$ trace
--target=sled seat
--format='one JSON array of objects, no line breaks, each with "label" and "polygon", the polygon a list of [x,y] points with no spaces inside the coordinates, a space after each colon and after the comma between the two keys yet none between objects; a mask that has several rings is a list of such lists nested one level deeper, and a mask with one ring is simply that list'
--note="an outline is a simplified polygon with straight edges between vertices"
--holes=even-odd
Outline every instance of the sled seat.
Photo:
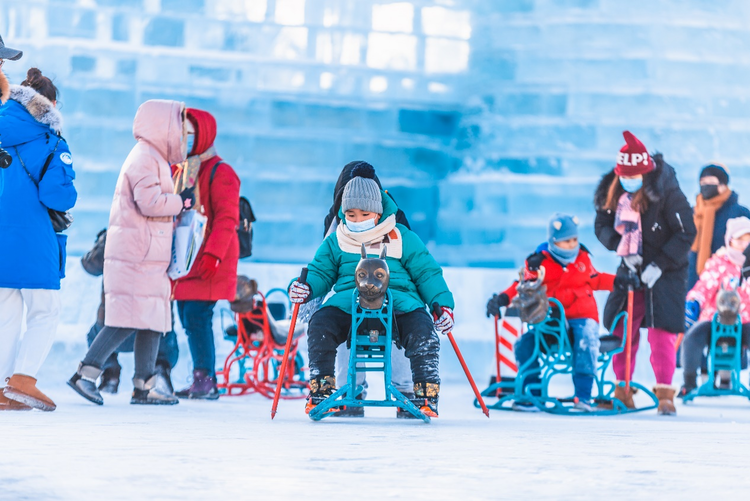
[{"label": "sled seat", "polygon": [[622,338],[618,337],[614,335],[608,334],[600,337],[600,347],[599,349],[600,353],[609,353],[616,350],[621,347],[622,343]]}]

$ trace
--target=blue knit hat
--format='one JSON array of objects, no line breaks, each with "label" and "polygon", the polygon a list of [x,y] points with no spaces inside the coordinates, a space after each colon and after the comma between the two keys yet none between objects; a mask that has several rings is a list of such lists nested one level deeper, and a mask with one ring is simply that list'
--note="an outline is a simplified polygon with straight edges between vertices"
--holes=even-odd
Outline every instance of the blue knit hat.
[{"label": "blue knit hat", "polygon": [[558,242],[570,239],[578,236],[578,224],[579,222],[577,217],[560,213],[556,213],[550,220],[548,228],[548,237],[550,242]]}]

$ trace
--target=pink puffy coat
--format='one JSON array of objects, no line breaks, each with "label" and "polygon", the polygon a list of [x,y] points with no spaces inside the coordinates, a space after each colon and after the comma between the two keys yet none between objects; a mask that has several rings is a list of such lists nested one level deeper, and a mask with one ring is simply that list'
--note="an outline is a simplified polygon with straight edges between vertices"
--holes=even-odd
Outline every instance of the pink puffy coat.
[{"label": "pink puffy coat", "polygon": [[[711,321],[717,311],[716,302],[717,295],[722,285],[726,288],[730,279],[740,280],[741,272],[741,267],[730,259],[726,252],[726,248],[722,247],[713,254],[706,263],[704,269],[695,285],[689,292],[687,296],[687,301],[695,300],[700,304],[701,310],[699,322]],[[743,324],[750,322],[750,292],[747,280],[737,289],[741,299],[740,316]]]},{"label": "pink puffy coat", "polygon": [[173,217],[180,213],[183,205],[181,197],[173,193],[170,164],[184,161],[183,142],[183,103],[163,100],[150,100],[141,105],[135,116],[133,131],[137,143],[124,162],[118,179],[111,210],[104,257],[105,326],[152,330],[165,333],[171,329],[170,286],[167,270],[171,257]]}]

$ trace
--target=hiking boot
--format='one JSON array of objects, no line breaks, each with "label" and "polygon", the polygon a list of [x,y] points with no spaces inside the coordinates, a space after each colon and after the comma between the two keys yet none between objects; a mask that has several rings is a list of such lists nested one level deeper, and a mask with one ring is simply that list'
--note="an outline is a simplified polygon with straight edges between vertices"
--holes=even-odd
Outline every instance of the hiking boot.
[{"label": "hiking boot", "polygon": [[[400,419],[419,419],[419,417],[404,409],[398,406],[396,417]],[[411,392],[404,391],[403,394],[408,400],[413,402],[415,399],[415,393]]]},{"label": "hiking boot", "polygon": [[30,376],[19,374],[15,374],[6,380],[6,386],[3,391],[4,396],[9,399],[30,407],[45,411],[53,411],[57,408],[54,402],[36,387],[37,380]]},{"label": "hiking boot", "polygon": [[684,382],[677,395],[678,397],[683,399],[692,391],[697,388],[697,379],[696,375],[684,374]]},{"label": "hiking boot", "polygon": [[[309,414],[311,410],[336,392],[336,382],[334,376],[319,376],[311,379],[310,384],[310,393],[307,398],[307,402],[304,413]],[[326,412],[336,412],[340,409],[333,407]]]},{"label": "hiking boot", "polygon": [[514,401],[511,407],[513,411],[522,412],[529,412],[531,413],[540,412],[540,410],[537,406],[530,402],[516,402]]},{"label": "hiking boot", "polygon": [[120,368],[119,367],[110,367],[104,370],[101,376],[101,380],[98,389],[101,392],[113,394],[117,394],[120,381]]},{"label": "hiking boot", "polygon": [[67,383],[70,387],[80,395],[91,402],[98,405],[103,405],[103,399],[97,388],[96,381],[99,376],[102,372],[101,369],[91,366],[84,365],[81,363],[76,373],[71,377]]},{"label": "hiking boot", "polygon": [[438,417],[438,400],[440,387],[439,383],[423,382],[414,383],[414,397],[411,401],[423,414],[434,419]]},{"label": "hiking boot", "polygon": [[[215,376],[210,376],[206,370],[202,369],[195,369],[193,372],[193,381],[190,387],[177,392],[175,395],[180,398],[184,398],[210,400],[214,400],[218,399],[220,395],[217,386],[217,381]],[[156,377],[158,377],[158,368]]]},{"label": "hiking boot", "polygon": [[634,403],[633,397],[635,393],[635,389],[631,386],[627,392],[623,383],[622,387],[619,380],[615,388],[613,397],[619,400],[624,404],[627,409],[635,409],[636,407]]},{"label": "hiking boot", "polygon": [[155,365],[155,372],[154,376],[156,377],[155,388],[162,393],[172,395],[174,394],[174,388],[171,379],[171,369],[168,363],[164,361],[158,360]]},{"label": "hiking boot", "polygon": [[156,388],[156,376],[154,375],[146,381],[139,378],[134,378],[133,381],[134,388],[131,399],[131,404],[142,405],[174,405],[179,403],[179,399],[173,395],[169,394],[163,393]]},{"label": "hiking boot", "polygon": [[33,408],[17,401],[9,399],[3,395],[2,389],[0,391],[0,411],[25,411],[30,410]]},{"label": "hiking boot", "polygon": [[676,410],[674,403],[675,390],[671,385],[657,384],[653,390],[659,402],[657,411],[658,415],[676,415]]}]

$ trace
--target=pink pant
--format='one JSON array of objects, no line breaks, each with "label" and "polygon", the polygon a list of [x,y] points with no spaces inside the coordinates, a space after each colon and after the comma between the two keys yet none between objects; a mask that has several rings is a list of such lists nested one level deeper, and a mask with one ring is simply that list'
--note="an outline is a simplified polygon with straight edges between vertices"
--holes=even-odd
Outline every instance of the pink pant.
[{"label": "pink pant", "polygon": [[[651,349],[651,355],[650,359],[655,375],[657,384],[671,385],[673,376],[676,366],[676,358],[675,343],[677,335],[658,328],[648,328],[648,339]],[[640,327],[645,316],[645,291],[635,291],[634,295],[631,367],[631,379],[635,369],[635,362],[640,340]],[[626,355],[624,351],[613,357],[613,369],[618,380],[624,380],[626,369]],[[612,334],[623,337],[623,327],[621,322]]]}]

